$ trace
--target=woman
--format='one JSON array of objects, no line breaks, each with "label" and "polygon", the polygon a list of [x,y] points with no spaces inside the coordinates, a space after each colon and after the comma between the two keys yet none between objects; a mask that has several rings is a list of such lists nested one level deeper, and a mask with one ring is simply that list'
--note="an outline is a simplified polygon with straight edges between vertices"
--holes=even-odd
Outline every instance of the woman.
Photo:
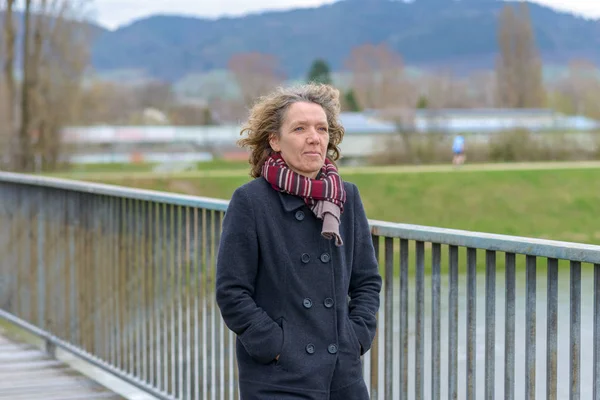
[{"label": "woman", "polygon": [[247,400],[309,399],[314,400],[365,400],[369,397],[363,377],[360,356],[368,351],[375,336],[381,279],[365,212],[356,186],[341,180],[334,163],[339,157],[338,146],[345,131],[337,120],[339,113],[339,92],[330,86],[312,84],[294,88],[280,89],[262,99],[253,107],[248,121],[241,133],[246,135],[239,144],[249,149],[252,181],[235,190],[225,215],[217,261],[216,297],[224,322],[237,336],[236,344],[241,398]]}]

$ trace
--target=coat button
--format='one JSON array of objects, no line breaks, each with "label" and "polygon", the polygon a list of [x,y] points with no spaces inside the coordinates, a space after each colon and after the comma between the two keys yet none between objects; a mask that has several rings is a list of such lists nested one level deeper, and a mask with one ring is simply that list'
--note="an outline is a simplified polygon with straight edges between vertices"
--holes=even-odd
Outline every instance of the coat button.
[{"label": "coat button", "polygon": [[306,264],[307,263],[310,261],[310,255],[306,253],[303,253],[301,257],[302,262]]},{"label": "coat button", "polygon": [[306,297],[303,301],[303,306],[308,309],[312,307],[312,303],[311,299],[307,298]]},{"label": "coat button", "polygon": [[334,300],[331,298],[327,298],[324,300],[324,304],[326,308],[331,308],[334,304]]},{"label": "coat button", "polygon": [[306,352],[309,354],[314,354],[315,350],[315,346],[312,344],[308,344],[306,347]]},{"label": "coat button", "polygon": [[324,253],[320,256],[320,260],[324,263],[328,263],[330,260],[330,255],[328,253]]},{"label": "coat button", "polygon": [[333,344],[330,344],[328,347],[328,351],[330,354],[334,354],[337,353],[338,347],[337,349],[337,345]]},{"label": "coat button", "polygon": [[302,221],[303,220],[305,216],[303,211],[297,211],[295,214],[295,218],[299,221]]}]

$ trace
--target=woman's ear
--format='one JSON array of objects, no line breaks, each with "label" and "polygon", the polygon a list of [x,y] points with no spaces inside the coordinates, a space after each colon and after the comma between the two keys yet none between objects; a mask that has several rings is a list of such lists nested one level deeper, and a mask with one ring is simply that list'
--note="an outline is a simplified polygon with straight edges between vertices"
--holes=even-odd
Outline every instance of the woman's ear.
[{"label": "woman's ear", "polygon": [[278,152],[281,150],[279,143],[279,139],[278,135],[274,134],[271,134],[269,137],[269,143],[273,151]]}]

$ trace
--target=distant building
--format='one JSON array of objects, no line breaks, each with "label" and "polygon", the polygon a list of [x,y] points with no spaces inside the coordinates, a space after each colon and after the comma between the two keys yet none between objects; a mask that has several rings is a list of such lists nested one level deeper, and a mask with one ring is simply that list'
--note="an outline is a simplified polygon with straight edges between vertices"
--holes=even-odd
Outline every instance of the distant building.
[{"label": "distant building", "polygon": [[490,133],[520,128],[532,131],[575,130],[597,129],[600,125],[595,121],[582,117],[570,117],[549,109],[451,109],[429,110],[416,110],[415,121],[415,127],[418,132],[477,133]]},{"label": "distant building", "polygon": [[345,112],[340,114],[340,121],[345,129],[345,135],[340,147],[343,157],[348,159],[355,158],[360,158],[377,153],[381,151],[381,147],[386,141],[389,136],[397,134],[397,128],[395,124],[390,122],[381,120],[367,113],[353,112]]},{"label": "distant building", "polygon": [[[234,125],[216,126],[111,126],[69,127],[63,130],[63,140],[73,148],[75,162],[125,162],[185,160],[190,161],[199,161],[216,157],[243,158],[248,157],[244,151],[236,147],[236,142],[239,138],[240,126]],[[585,136],[587,131],[600,130],[600,122],[581,116],[568,116],[546,109],[442,109],[438,110],[414,110],[411,124],[413,132],[423,134],[434,132],[451,135],[459,133],[485,141],[492,134],[512,129],[524,128],[534,132],[579,132]],[[345,112],[340,114],[340,120],[345,128],[345,136],[340,148],[345,159],[365,158],[376,154],[385,149],[393,135],[398,135],[400,127],[391,121],[383,120],[378,111],[371,110],[363,112]]]}]

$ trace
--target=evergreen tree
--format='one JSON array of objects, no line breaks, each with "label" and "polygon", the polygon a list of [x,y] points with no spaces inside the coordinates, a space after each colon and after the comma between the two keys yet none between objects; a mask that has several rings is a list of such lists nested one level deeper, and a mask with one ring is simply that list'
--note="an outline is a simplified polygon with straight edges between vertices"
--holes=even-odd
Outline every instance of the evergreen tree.
[{"label": "evergreen tree", "polygon": [[417,105],[417,109],[427,109],[428,107],[428,98],[423,95],[421,95],[418,100]]},{"label": "evergreen tree", "polygon": [[330,69],[328,65],[325,61],[321,59],[316,59],[313,63],[308,73],[308,77],[307,78],[308,82],[311,82],[327,84],[332,84],[330,73]]},{"label": "evergreen tree", "polygon": [[357,112],[361,111],[361,108],[357,100],[353,89],[350,89],[344,93],[343,98],[344,107],[345,111],[353,112]]}]

